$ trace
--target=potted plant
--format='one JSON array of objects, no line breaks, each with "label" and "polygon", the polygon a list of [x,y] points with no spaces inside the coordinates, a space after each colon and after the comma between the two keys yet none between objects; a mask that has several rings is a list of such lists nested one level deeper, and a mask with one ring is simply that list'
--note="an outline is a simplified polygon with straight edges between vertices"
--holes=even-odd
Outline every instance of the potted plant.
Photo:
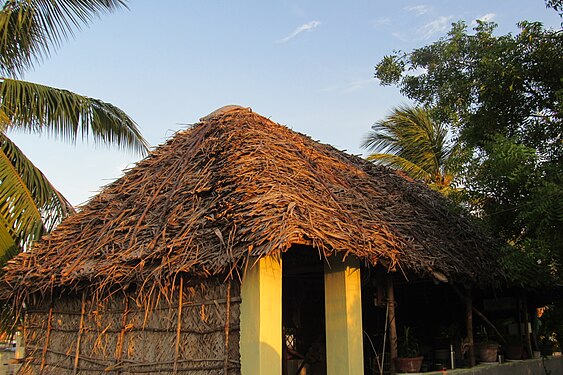
[{"label": "potted plant", "polygon": [[415,373],[420,371],[422,364],[423,356],[420,355],[418,340],[412,335],[411,328],[406,325],[403,329],[403,335],[398,338],[398,357],[393,359],[396,371],[406,373]]},{"label": "potted plant", "polygon": [[546,356],[550,356],[553,354],[554,350],[554,342],[551,337],[545,337],[545,336],[540,338],[539,348],[540,350],[541,356],[546,357]]},{"label": "potted plant", "polygon": [[481,362],[497,362],[498,354],[498,349],[499,345],[497,341],[490,340],[486,328],[482,325],[477,332],[478,343],[477,346],[477,351]]}]

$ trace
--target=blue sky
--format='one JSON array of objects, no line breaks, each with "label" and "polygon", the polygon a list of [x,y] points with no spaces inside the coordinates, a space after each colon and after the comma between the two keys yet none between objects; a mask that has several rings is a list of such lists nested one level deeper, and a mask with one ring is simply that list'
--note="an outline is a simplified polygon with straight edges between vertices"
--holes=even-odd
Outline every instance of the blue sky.
[{"label": "blue sky", "polygon": [[[446,34],[452,22],[463,19],[470,25],[478,18],[498,22],[498,34],[517,32],[516,23],[524,19],[542,21],[546,26],[558,27],[561,21],[554,11],[546,9],[543,0],[403,1],[320,1],[315,0],[259,1],[208,0],[204,1],[130,0],[128,9],[102,17],[62,46],[56,53],[25,76],[26,80],[67,89],[112,103],[126,111],[137,123],[152,147],[161,144],[174,133],[223,105],[234,104],[245,106],[294,130],[354,154],[362,154],[361,141],[374,122],[384,117],[392,107],[405,102],[395,88],[379,86],[373,76],[375,63],[395,49],[407,51],[426,45]],[[120,176],[123,168],[133,165],[141,157],[117,149],[81,143],[70,145],[38,135],[12,134],[12,138],[73,204],[80,204],[99,191],[100,187]]]}]

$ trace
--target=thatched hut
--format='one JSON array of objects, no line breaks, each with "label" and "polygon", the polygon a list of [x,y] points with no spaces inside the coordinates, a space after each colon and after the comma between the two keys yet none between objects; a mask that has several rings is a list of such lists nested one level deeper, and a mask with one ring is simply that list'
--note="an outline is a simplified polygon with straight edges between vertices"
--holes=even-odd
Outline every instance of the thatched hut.
[{"label": "thatched hut", "polygon": [[25,311],[26,359],[22,368],[23,374],[265,374],[279,374],[292,344],[286,340],[296,339],[295,329],[306,325],[294,306],[308,302],[303,286],[307,278],[320,275],[323,304],[308,325],[326,321],[323,353],[328,373],[353,374],[362,373],[361,270],[379,267],[390,273],[412,274],[437,281],[470,285],[489,284],[495,279],[496,263],[490,255],[490,241],[462,215],[454,212],[439,194],[395,171],[380,167],[310,139],[245,108],[231,106],[215,112],[175,136],[102,191],[31,250],[18,256],[7,267],[3,282],[11,300]]}]

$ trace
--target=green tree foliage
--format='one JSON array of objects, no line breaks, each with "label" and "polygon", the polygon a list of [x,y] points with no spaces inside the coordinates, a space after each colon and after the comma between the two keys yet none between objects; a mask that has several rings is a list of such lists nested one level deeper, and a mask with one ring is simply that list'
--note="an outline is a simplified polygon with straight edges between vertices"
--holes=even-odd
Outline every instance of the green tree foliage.
[{"label": "green tree foliage", "polygon": [[450,163],[456,154],[452,143],[448,139],[448,129],[442,124],[432,120],[431,115],[428,111],[420,107],[410,107],[404,106],[396,108],[384,119],[375,123],[366,137],[362,146],[372,152],[367,158],[376,163],[403,170],[411,177],[415,179],[423,180],[431,187],[446,194],[454,191],[453,180],[454,176],[450,168]]},{"label": "green tree foliage", "polygon": [[547,9],[548,8],[551,8],[555,10],[559,15],[561,17],[563,17],[563,0],[547,0],[545,1]]},{"label": "green tree foliage", "polygon": [[[460,168],[464,186],[471,195],[471,201],[496,233],[506,240],[508,246],[504,261],[515,283],[546,283],[554,277],[562,281],[561,264],[563,257],[563,71],[563,30],[544,29],[539,22],[521,22],[519,34],[498,36],[494,35],[495,24],[480,22],[471,33],[463,22],[454,23],[448,35],[436,42],[408,53],[398,52],[383,58],[376,66],[376,77],[380,79],[382,85],[397,85],[405,96],[429,108],[436,119],[452,128],[459,143],[469,151],[471,156]],[[554,2],[554,7],[561,6],[561,2]]]},{"label": "green tree foliage", "polygon": [[34,63],[48,56],[55,49],[59,47],[64,40],[73,35],[75,30],[86,24],[101,14],[113,11],[125,5],[124,1],[118,0],[9,0],[4,3],[0,20],[0,64],[2,72],[23,73],[32,67]]},{"label": "green tree foliage", "polygon": [[92,139],[96,142],[116,145],[145,154],[147,146],[134,121],[121,110],[109,103],[79,95],[69,91],[18,80],[25,72],[47,57],[78,29],[100,15],[124,6],[124,2],[119,0],[7,0],[0,12],[0,261],[4,262],[19,250],[24,249],[44,232],[50,230],[65,217],[74,211],[72,206],[9,138],[7,132],[14,129],[32,133],[45,133],[72,143],[78,138]]}]

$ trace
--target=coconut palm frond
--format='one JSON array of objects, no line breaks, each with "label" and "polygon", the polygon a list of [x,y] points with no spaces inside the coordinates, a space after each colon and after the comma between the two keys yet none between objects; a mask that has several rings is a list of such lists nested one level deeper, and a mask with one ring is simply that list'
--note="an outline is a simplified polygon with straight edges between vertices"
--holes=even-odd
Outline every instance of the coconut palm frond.
[{"label": "coconut palm frond", "polygon": [[448,141],[448,130],[444,125],[433,121],[426,108],[402,106],[394,109],[390,115],[372,126],[372,130],[366,137],[362,146],[373,152],[367,159],[376,160],[382,164],[405,170],[412,178],[423,179],[429,183],[440,181],[451,181],[443,177],[447,174],[447,161],[451,153],[451,147]]},{"label": "coconut palm frond", "polygon": [[372,154],[367,157],[367,160],[396,169],[402,170],[408,174],[411,178],[427,181],[431,180],[431,175],[426,171],[422,168],[416,164],[406,159],[396,155],[390,154]]},{"label": "coconut palm frond", "polygon": [[8,127],[10,123],[10,119],[4,111],[0,109],[0,132],[4,132]]},{"label": "coconut palm frond", "polygon": [[[50,230],[64,218],[74,212],[72,205],[56,190],[41,172],[6,135],[0,133],[0,214],[2,225],[10,236],[15,244],[23,248],[40,236],[45,229]],[[4,247],[1,251],[6,252],[10,244],[7,234],[2,231],[2,243]]]},{"label": "coconut palm frond", "polygon": [[[0,277],[4,276],[4,271],[3,267],[6,266],[8,261],[18,254],[21,250],[16,244],[11,234],[6,227],[4,218],[0,216]],[[5,339],[11,338],[15,332],[17,326],[20,321],[11,303],[7,301],[0,301],[0,334],[5,335]]]},{"label": "coconut palm frond", "polygon": [[4,217],[0,215],[0,275],[1,273],[1,269],[6,263],[10,258],[18,253],[20,249],[16,246],[16,240],[12,232],[8,229],[10,225]]},{"label": "coconut palm frond", "polygon": [[0,72],[2,75],[13,76],[19,75],[32,66],[33,61],[42,59],[48,50],[41,38],[42,32],[33,9],[28,3],[24,2],[8,1],[0,13]]},{"label": "coconut palm frond", "polygon": [[66,90],[18,80],[4,79],[0,82],[0,96],[1,104],[0,108],[10,119],[9,128],[22,129],[29,132],[47,133],[64,140],[74,142],[78,136],[86,140],[90,137],[96,142],[115,145],[135,151],[143,155],[147,153],[148,145],[142,136],[136,124],[125,112],[113,105],[99,100],[79,95]]},{"label": "coconut palm frond", "polygon": [[53,49],[58,48],[62,42],[70,37],[84,25],[87,25],[101,14],[111,12],[122,7],[126,7],[125,1],[118,0],[8,0],[0,12],[0,71],[2,75],[17,76],[32,67],[35,62],[40,61],[49,56]]}]

